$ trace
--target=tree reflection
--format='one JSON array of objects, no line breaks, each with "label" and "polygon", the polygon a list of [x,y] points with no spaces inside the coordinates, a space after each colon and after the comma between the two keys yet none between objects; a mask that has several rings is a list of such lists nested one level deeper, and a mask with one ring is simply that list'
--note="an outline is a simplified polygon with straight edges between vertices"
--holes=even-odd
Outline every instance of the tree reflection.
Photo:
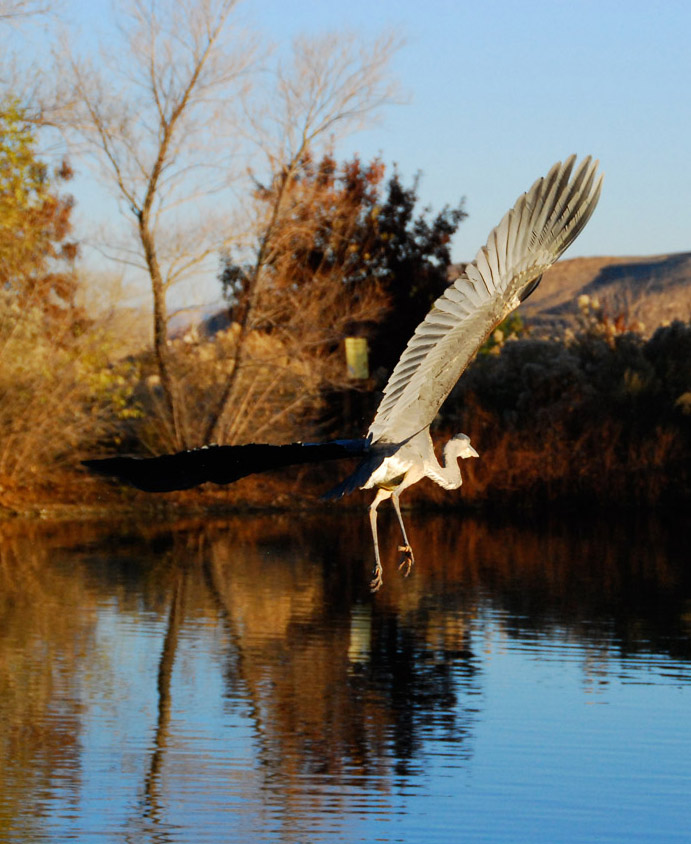
[{"label": "tree reflection", "polygon": [[[612,520],[602,524],[505,524],[450,515],[412,515],[410,540],[423,551],[411,578],[398,577],[392,560],[384,589],[372,597],[367,589],[370,547],[365,516],[346,514],[337,519],[273,515],[169,526],[0,526],[0,745],[6,764],[0,768],[0,838],[37,838],[49,792],[58,786],[77,803],[83,786],[81,736],[87,709],[83,688],[108,676],[110,655],[97,642],[98,621],[105,606],[135,620],[154,619],[161,638],[156,671],[144,679],[157,694],[149,757],[141,769],[138,829],[163,842],[170,835],[166,825],[173,787],[170,775],[180,740],[170,714],[181,684],[174,671],[187,627],[219,630],[225,712],[252,722],[254,741],[251,788],[265,791],[286,819],[287,840],[308,836],[307,820],[319,811],[337,817],[360,798],[390,804],[394,793],[404,793],[424,768],[427,754],[444,752],[458,766],[472,758],[474,725],[480,714],[484,695],[482,661],[488,627],[512,642],[556,639],[578,643],[585,683],[605,681],[639,653],[666,654],[691,663],[691,582],[681,530],[661,524]],[[397,524],[383,518],[382,545],[395,548]]]},{"label": "tree reflection", "polygon": [[[0,755],[0,840],[38,840],[50,800],[57,783],[76,805],[81,781],[81,707],[74,677],[79,663],[93,642],[94,611],[84,600],[86,589],[82,579],[51,565],[50,544],[45,542],[46,529],[39,525],[22,526],[9,523],[0,526]],[[69,614],[59,610],[65,604],[79,606],[85,603],[83,612]]]},{"label": "tree reflection", "polygon": [[172,675],[179,639],[180,630],[186,613],[186,599],[188,568],[184,563],[176,573],[165,637],[161,654],[157,679],[157,722],[150,765],[144,786],[145,798],[145,817],[150,818],[155,825],[162,821],[161,795],[161,772],[165,751],[169,742],[172,699]]},{"label": "tree reflection", "polygon": [[367,787],[387,788],[381,776],[391,768],[403,778],[411,761],[421,753],[424,732],[439,728],[447,739],[462,744],[470,728],[470,717],[459,697],[460,685],[472,686],[476,670],[464,624],[444,625],[435,610],[428,609],[410,580],[409,605],[403,615],[395,605],[381,608],[358,600],[359,590],[353,583],[350,543],[321,545],[336,559],[319,566],[300,549],[291,556],[267,554],[267,545],[281,540],[279,535],[269,539],[266,524],[260,532],[264,540],[238,546],[221,537],[211,544],[208,568],[214,594],[224,614],[237,658],[230,656],[227,684],[229,702],[238,700],[238,684],[252,699],[266,780],[282,784],[317,776]]}]

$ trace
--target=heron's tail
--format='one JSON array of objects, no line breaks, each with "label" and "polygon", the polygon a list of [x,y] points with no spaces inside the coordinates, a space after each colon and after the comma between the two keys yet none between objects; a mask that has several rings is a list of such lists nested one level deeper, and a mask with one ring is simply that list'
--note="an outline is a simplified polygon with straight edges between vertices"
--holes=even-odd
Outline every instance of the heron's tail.
[{"label": "heron's tail", "polygon": [[363,456],[369,450],[369,441],[365,439],[352,440],[338,440],[322,443],[295,443],[283,445],[255,444],[232,446],[212,446],[149,458],[123,456],[86,460],[82,463],[92,472],[127,482],[142,490],[149,492],[165,492],[192,488],[205,482],[228,484],[248,475],[299,464],[305,464],[345,458]]},{"label": "heron's tail", "polygon": [[362,487],[370,477],[372,470],[371,460],[365,459],[358,466],[354,472],[334,487],[321,496],[322,500],[329,500],[340,499],[345,495],[349,494]]},{"label": "heron's tail", "polygon": [[[329,491],[322,495],[323,500],[339,499],[346,495],[364,487],[374,471],[381,465],[385,458],[396,451],[402,444],[383,444],[379,443],[373,450],[368,449],[364,458],[351,474]],[[369,437],[365,442],[369,445],[371,441]]]}]

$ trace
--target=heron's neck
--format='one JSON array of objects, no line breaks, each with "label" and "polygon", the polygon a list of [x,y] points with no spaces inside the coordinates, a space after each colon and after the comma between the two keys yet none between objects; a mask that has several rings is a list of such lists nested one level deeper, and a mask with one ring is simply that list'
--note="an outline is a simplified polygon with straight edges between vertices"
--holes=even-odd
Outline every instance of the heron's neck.
[{"label": "heron's neck", "polygon": [[428,465],[426,475],[443,488],[448,490],[455,489],[461,486],[462,480],[460,469],[457,456],[453,452],[453,445],[448,441],[443,450],[443,454],[442,465],[435,458],[434,465]]}]

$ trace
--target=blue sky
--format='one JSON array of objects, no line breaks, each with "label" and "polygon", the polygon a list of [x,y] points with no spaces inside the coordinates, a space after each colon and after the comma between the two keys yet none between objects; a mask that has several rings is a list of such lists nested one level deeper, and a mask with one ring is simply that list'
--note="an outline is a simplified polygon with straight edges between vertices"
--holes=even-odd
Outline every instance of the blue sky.
[{"label": "blue sky", "polygon": [[[388,165],[395,162],[407,183],[421,171],[420,199],[435,210],[464,196],[469,217],[461,226],[453,244],[454,260],[470,259],[514,200],[555,162],[573,152],[598,156],[606,176],[599,209],[568,255],[644,255],[691,250],[691,4],[685,0],[658,2],[607,0],[473,0],[347,0],[246,0],[240,8],[243,19],[279,44],[299,33],[349,29],[372,37],[392,28],[405,40],[393,66],[408,103],[387,108],[378,126],[347,139],[343,153],[357,152],[366,158],[379,154]],[[97,14],[102,26],[107,19],[98,10],[107,0],[65,3],[71,17],[89,26]],[[75,195],[90,217],[92,194]]]},{"label": "blue sky", "polygon": [[455,259],[470,258],[518,195],[555,162],[572,152],[599,157],[607,178],[599,210],[569,254],[648,254],[691,250],[691,3],[591,0],[522,0],[426,0],[350,0],[346,3],[264,0],[260,22],[274,38],[300,30],[347,26],[368,31],[395,26],[406,42],[394,65],[410,103],[389,109],[380,127],[353,139],[354,148],[396,162],[406,177],[422,170],[422,198],[438,208],[465,195],[469,217],[461,226],[453,248]]}]

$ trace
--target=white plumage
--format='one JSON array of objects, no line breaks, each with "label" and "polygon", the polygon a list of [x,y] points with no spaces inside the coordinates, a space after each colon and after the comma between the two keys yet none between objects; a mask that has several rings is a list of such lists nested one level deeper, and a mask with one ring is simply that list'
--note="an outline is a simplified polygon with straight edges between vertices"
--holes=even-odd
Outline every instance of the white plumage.
[{"label": "white plumage", "polygon": [[572,156],[563,163],[555,164],[546,177],[539,179],[527,193],[523,194],[490,235],[487,242],[464,272],[436,301],[406,347],[385,388],[383,398],[369,432],[373,442],[399,442],[430,425],[443,402],[478,349],[496,326],[508,316],[532,290],[542,274],[575,239],[592,214],[600,194],[602,176],[597,177],[597,163],[586,157],[570,179],[576,156]]},{"label": "white plumage", "polygon": [[563,162],[556,164],[521,197],[499,223],[462,275],[437,299],[407,345],[388,382],[375,417],[369,429],[370,451],[353,475],[334,490],[335,497],[358,487],[379,489],[369,509],[375,550],[375,575],[371,587],[377,590],[383,581],[376,526],[377,507],[384,499],[392,498],[404,538],[402,564],[408,571],[414,559],[404,528],[398,500],[402,491],[425,476],[449,490],[462,484],[458,459],[477,455],[466,435],[457,435],[445,446],[443,465],[436,460],[428,428],[460,376],[488,336],[536,287],[544,271],[555,262],[585,226],[599,199],[603,177],[597,173],[598,162],[586,157],[574,171],[575,155]]}]

